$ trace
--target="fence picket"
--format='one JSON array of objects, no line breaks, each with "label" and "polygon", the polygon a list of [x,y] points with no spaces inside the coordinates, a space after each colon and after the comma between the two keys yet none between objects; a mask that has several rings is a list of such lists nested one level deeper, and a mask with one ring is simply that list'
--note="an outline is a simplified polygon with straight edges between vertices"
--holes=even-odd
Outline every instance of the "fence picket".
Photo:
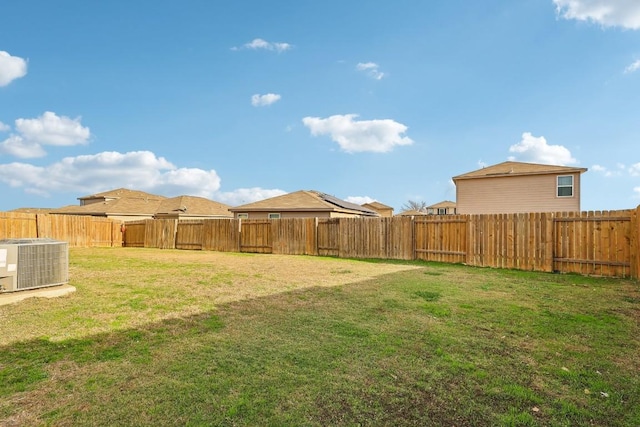
[{"label": "fence picket", "polygon": [[416,259],[482,266],[541,271],[575,272],[581,274],[640,278],[640,229],[640,205],[636,210],[540,213],[521,214],[441,215],[383,218],[299,218],[275,220],[250,220],[222,219],[179,221],[175,220],[148,220],[127,222],[122,233],[119,221],[87,216],[13,213],[0,212],[0,238],[19,238],[48,237],[68,241],[71,246],[116,246],[164,248],[334,256],[355,258]]}]

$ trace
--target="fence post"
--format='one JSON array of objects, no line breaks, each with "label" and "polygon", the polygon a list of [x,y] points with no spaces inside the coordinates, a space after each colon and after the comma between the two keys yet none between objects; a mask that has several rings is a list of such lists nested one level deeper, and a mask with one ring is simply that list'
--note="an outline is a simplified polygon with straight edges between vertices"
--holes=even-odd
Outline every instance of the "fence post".
[{"label": "fence post", "polygon": [[630,269],[630,274],[633,279],[640,280],[640,205],[636,209],[631,212],[630,247],[630,260],[631,264]]},{"label": "fence post", "polygon": [[466,265],[472,265],[471,262],[472,258],[473,250],[474,235],[472,231],[472,218],[470,214],[466,214],[464,217],[466,221],[464,229],[466,234],[465,243],[465,253],[466,251],[464,263]]},{"label": "fence post", "polygon": [[550,212],[541,213],[542,231],[542,270],[548,272],[554,272],[554,259],[555,237],[554,228],[555,230],[554,221],[554,214]]}]

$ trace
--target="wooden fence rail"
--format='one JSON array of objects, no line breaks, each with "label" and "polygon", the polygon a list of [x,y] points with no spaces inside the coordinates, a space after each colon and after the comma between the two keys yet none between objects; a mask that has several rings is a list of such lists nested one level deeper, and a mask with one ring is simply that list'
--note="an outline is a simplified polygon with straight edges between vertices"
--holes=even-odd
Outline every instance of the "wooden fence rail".
[{"label": "wooden fence rail", "polygon": [[640,206],[633,210],[568,213],[545,213],[478,215],[454,215],[381,218],[304,218],[269,220],[212,219],[183,221],[171,220],[147,220],[127,222],[123,235],[121,222],[99,217],[0,212],[0,239],[48,237],[69,242],[70,246],[116,246],[184,249],[346,257],[350,258],[415,259],[489,267],[619,277],[640,278]]}]

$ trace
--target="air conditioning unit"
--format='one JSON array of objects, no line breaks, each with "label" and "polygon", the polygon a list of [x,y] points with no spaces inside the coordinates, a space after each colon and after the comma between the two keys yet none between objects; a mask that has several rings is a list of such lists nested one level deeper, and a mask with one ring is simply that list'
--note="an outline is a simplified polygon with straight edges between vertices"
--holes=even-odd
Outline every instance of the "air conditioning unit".
[{"label": "air conditioning unit", "polygon": [[58,285],[68,283],[68,243],[51,239],[38,238],[36,239],[8,239],[0,240],[0,293],[18,291]]}]

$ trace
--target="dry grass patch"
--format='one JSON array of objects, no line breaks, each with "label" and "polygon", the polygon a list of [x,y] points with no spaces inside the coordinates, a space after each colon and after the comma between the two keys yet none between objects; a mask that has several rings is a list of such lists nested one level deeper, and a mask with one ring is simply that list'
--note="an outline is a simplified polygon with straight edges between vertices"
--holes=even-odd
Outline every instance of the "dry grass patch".
[{"label": "dry grass patch", "polygon": [[155,426],[159,425],[310,426],[342,425],[609,426],[640,425],[640,402],[638,284],[630,281],[474,268],[440,264],[284,256],[136,249],[73,249],[71,260],[72,283],[79,290],[74,294],[54,300],[30,300],[0,309],[0,333],[0,425],[113,426]]},{"label": "dry grass patch", "polygon": [[173,318],[182,318],[207,312],[222,304],[256,298],[313,287],[334,287],[373,279],[378,276],[415,268],[411,265],[359,263],[340,259],[297,256],[226,253],[203,251],[156,250],[133,248],[73,248],[70,259],[70,283],[78,289],[74,294],[54,300],[33,299],[0,308],[0,318],[20,318],[21,325],[1,323],[0,345],[41,337],[56,341],[115,330],[122,330]]}]

